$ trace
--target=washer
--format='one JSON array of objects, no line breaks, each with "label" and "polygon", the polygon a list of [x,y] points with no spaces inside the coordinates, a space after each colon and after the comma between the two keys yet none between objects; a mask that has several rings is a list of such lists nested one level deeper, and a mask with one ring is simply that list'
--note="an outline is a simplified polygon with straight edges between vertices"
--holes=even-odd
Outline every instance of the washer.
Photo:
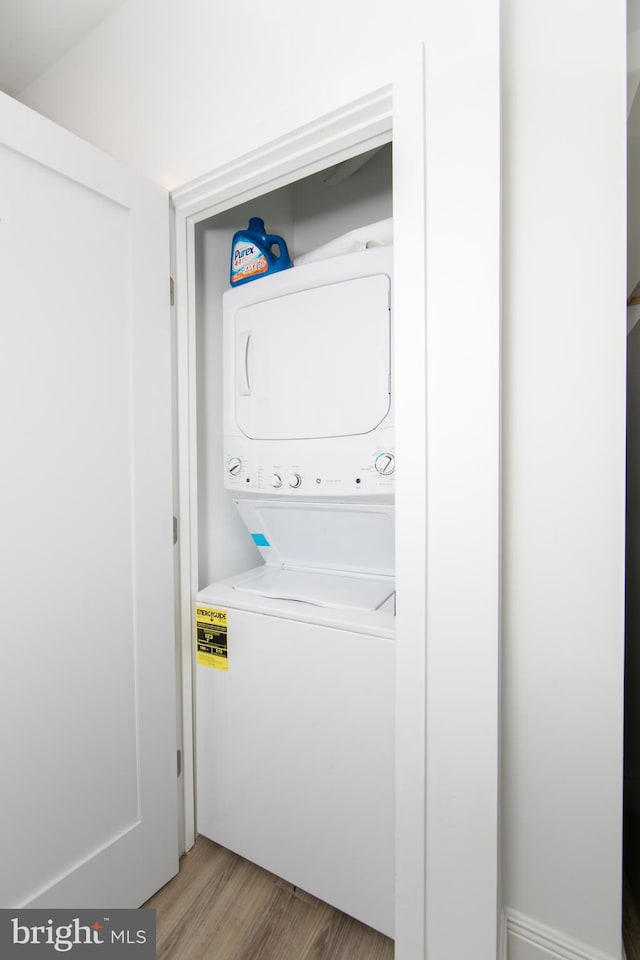
[{"label": "washer", "polygon": [[207,587],[198,594],[197,735],[197,811],[199,832],[387,935],[393,936],[394,900],[394,652],[393,509],[392,505],[237,499],[236,505],[266,564]]}]

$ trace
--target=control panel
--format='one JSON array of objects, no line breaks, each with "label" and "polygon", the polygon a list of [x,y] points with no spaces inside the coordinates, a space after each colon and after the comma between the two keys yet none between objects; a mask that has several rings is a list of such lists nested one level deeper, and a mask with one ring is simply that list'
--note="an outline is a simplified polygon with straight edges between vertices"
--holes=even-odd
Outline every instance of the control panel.
[{"label": "control panel", "polygon": [[226,488],[238,492],[242,491],[265,494],[316,496],[351,496],[393,493],[396,462],[394,450],[386,447],[372,449],[368,455],[355,457],[346,451],[342,459],[323,457],[319,451],[304,459],[298,457],[295,462],[270,462],[265,458],[256,457],[255,452],[234,451],[226,453],[224,467]]}]

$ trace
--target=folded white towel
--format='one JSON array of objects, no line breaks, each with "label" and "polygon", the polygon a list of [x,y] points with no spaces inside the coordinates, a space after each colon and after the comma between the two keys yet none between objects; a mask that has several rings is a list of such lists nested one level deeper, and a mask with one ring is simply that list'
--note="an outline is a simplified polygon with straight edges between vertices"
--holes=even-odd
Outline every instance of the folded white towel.
[{"label": "folded white towel", "polygon": [[372,247],[386,246],[393,244],[393,236],[392,217],[374,223],[357,228],[307,253],[295,258],[293,262],[295,266],[363,250]]}]

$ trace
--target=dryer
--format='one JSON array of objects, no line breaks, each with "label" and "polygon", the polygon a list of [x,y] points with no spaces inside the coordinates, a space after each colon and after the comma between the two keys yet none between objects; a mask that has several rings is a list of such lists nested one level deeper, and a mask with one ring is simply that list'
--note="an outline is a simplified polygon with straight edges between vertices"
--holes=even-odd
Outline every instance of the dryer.
[{"label": "dryer", "polygon": [[395,464],[391,371],[392,356],[391,299],[392,247],[387,246],[306,264],[226,292],[223,296],[224,485],[235,494],[346,498],[393,495]]}]

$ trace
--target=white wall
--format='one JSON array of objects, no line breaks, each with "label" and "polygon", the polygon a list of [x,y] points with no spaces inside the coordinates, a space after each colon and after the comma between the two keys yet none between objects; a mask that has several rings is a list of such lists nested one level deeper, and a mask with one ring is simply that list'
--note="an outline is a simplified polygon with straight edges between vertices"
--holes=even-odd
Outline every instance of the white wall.
[{"label": "white wall", "polygon": [[625,722],[625,811],[632,814],[632,821],[627,826],[628,840],[634,840],[627,852],[629,861],[627,868],[635,880],[640,874],[640,863],[638,859],[637,823],[640,818],[640,498],[638,494],[640,487],[640,326],[636,325],[628,337],[628,438],[627,480],[628,484],[627,534],[627,629],[626,662],[627,703]]},{"label": "white wall", "polygon": [[[402,32],[401,17],[390,20],[385,0],[374,0],[368,5],[327,0],[319,17],[310,22],[306,5],[287,2],[251,6],[250,14],[230,3],[212,3],[208,0],[130,0],[50,71],[20,94],[20,99],[171,189],[217,166],[387,82],[394,55],[394,43]],[[424,32],[424,24],[416,23],[416,37]],[[454,16],[448,28],[457,29]]]},{"label": "white wall", "polygon": [[[504,439],[503,644],[503,901],[505,906],[617,958],[620,938],[624,444],[624,274],[625,36],[623,0],[503,0],[504,113],[503,156]],[[461,170],[460,195],[445,209],[436,189],[428,190],[430,216],[450,218],[453,239],[465,253],[471,240],[465,214],[478,198],[461,158],[477,157],[479,191],[483,161],[481,117],[474,99],[484,80],[479,70],[482,6],[472,1],[422,4],[327,0],[312,24],[303,4],[288,2],[252,9],[250,18],[235,19],[233,6],[197,0],[129,0],[112,18],[22,95],[24,101],[167,186],[176,186],[389,80],[402,31],[424,40],[427,52],[427,129],[450,146],[447,167]],[[445,276],[453,311],[474,311],[474,289],[467,275]],[[476,923],[477,905],[466,903],[467,922]],[[474,716],[459,717],[472,735]],[[467,465],[464,482],[473,483],[473,464]],[[246,91],[247,76],[257,89]]]},{"label": "white wall", "polygon": [[[629,295],[640,282],[640,177],[638,173],[640,169],[640,93],[636,93],[629,112],[628,123],[628,249],[627,292]],[[632,321],[637,323],[638,315],[638,308],[634,307]],[[640,47],[640,30],[638,34]]]},{"label": "white wall", "polygon": [[540,0],[503,4],[503,183],[504,515],[503,558],[503,812],[504,892],[507,906],[619,957],[621,750],[624,589],[625,299],[625,45],[624,4],[607,1],[587,4]]},{"label": "white wall", "polygon": [[629,110],[639,86],[640,80],[640,0],[627,0],[627,106]]},{"label": "white wall", "polygon": [[[638,494],[640,487],[640,325],[640,305],[632,305],[627,309],[628,343],[627,395],[628,399],[627,447],[627,531],[626,556],[627,560],[626,673],[625,754],[626,869],[635,884],[640,874],[640,851],[637,826],[640,819],[640,498]],[[628,239],[627,290],[629,295],[640,281],[640,95],[636,93],[628,115]],[[640,54],[640,30],[634,33]],[[640,55],[635,65],[640,67]]]},{"label": "white wall", "polygon": [[307,178],[294,185],[294,235],[292,256],[299,256],[351,230],[392,216],[392,195],[391,144],[387,144],[371,156],[363,166],[347,179],[341,182],[322,182],[329,172],[325,171]]}]

